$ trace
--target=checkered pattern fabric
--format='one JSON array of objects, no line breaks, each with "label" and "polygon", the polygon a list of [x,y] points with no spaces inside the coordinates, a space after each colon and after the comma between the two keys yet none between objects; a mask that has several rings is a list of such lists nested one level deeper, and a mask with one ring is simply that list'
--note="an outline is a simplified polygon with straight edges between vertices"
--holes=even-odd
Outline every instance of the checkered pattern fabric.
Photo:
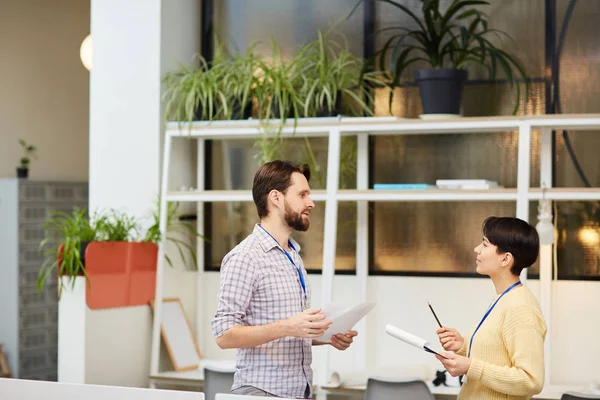
[{"label": "checkered pattern fabric", "polygon": [[[306,284],[307,305],[310,306],[310,290],[301,256],[297,253],[301,248],[292,238],[290,241],[296,250],[290,253],[296,265],[292,264],[276,241],[257,224],[252,233],[224,257],[221,267],[217,310],[211,324],[214,336],[218,338],[234,325],[251,326],[263,325],[288,318],[303,311],[304,294],[296,267],[301,268]],[[304,398],[307,385],[312,388],[312,340],[289,337],[285,337],[256,347],[238,349],[236,359],[236,371],[232,389],[250,385],[280,397],[297,398]]]}]

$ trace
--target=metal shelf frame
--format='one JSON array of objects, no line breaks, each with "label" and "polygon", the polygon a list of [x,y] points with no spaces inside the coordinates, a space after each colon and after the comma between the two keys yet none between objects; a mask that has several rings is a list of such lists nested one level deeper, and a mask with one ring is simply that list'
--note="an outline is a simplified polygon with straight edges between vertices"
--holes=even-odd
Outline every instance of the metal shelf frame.
[{"label": "metal shelf frame", "polygon": [[[560,129],[577,130],[600,130],[600,114],[561,115],[489,117],[473,118],[468,117],[443,120],[420,120],[389,117],[363,117],[351,118],[339,117],[299,119],[296,125],[289,123],[283,125],[282,134],[287,137],[297,136],[324,137],[328,138],[328,151],[326,189],[314,192],[313,200],[325,202],[322,284],[321,299],[324,305],[331,301],[336,249],[338,201],[357,201],[356,300],[367,300],[368,254],[368,201],[515,201],[516,217],[528,221],[530,201],[542,199],[542,188],[530,188],[531,148],[532,130],[541,130],[540,183],[545,186],[545,198],[560,201],[600,200],[600,188],[552,188],[552,131]],[[385,191],[368,189],[369,135],[409,135],[501,132],[518,131],[517,188],[481,190],[451,190],[435,189],[419,191]],[[172,144],[174,140],[196,139],[198,152],[197,187],[203,189],[205,177],[204,149],[206,140],[253,139],[262,135],[262,125],[256,120],[181,123],[177,122],[168,123],[164,140],[162,164],[160,231],[165,238],[167,201],[197,202],[199,233],[203,233],[203,204],[209,202],[252,201],[251,191],[213,191],[209,190],[169,191],[169,178]],[[159,366],[160,334],[165,261],[165,244],[160,242],[157,265],[156,298],[152,334],[150,375],[157,375]],[[354,135],[358,137],[357,170],[357,190],[339,190],[339,168],[341,139],[342,135]],[[200,343],[202,328],[206,322],[202,311],[202,277],[204,269],[204,246],[199,245],[197,251],[199,258],[197,322],[196,331]],[[551,275],[540,271],[541,305],[545,315],[551,315]],[[324,352],[324,359],[318,365],[326,367],[317,369],[316,383],[326,383],[328,376],[329,352]],[[363,363],[366,357],[366,340],[361,347],[355,349]],[[543,249],[540,258],[551,256],[551,249]],[[545,345],[550,349],[549,338]],[[359,323],[358,329],[366,331]],[[522,278],[527,278],[525,269]],[[549,367],[546,371],[549,378]]]}]

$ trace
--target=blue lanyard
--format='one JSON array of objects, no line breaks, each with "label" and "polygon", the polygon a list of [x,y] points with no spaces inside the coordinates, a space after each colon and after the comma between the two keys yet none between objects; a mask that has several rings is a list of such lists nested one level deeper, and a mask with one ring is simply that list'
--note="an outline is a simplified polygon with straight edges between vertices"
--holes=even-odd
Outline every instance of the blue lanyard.
[{"label": "blue lanyard", "polygon": [[518,281],[517,281],[503,292],[500,296],[492,305],[485,314],[473,333],[470,339],[468,355],[469,358],[470,356],[473,339],[478,330],[483,323],[486,319],[497,303],[503,296],[515,287],[522,283]]},{"label": "blue lanyard", "polygon": [[[304,278],[300,267],[296,266],[296,265],[291,256],[285,249],[280,246],[279,247],[287,257],[297,270],[299,276],[300,282],[304,295],[304,300],[307,301],[306,286]],[[278,244],[277,240],[263,227],[260,224],[259,226]],[[288,241],[288,244],[293,251],[297,251],[291,242],[292,241]]]}]

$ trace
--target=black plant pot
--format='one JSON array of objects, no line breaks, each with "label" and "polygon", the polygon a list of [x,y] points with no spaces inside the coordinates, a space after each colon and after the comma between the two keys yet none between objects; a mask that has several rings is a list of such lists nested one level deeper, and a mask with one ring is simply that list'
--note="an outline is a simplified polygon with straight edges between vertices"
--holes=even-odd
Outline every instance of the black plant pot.
[{"label": "black plant pot", "polygon": [[17,177],[21,179],[27,179],[28,177],[28,168],[17,167],[16,169],[17,171]]},{"label": "black plant pot", "polygon": [[[280,112],[280,109],[278,100],[276,97],[272,100],[271,105],[271,113],[270,118],[275,119],[281,119],[283,118]],[[288,109],[290,110],[284,110],[284,112],[286,112],[285,118],[288,119],[293,119],[294,117],[294,112],[293,108]]]},{"label": "black plant pot", "polygon": [[342,104],[342,97],[340,92],[338,92],[336,97],[336,101],[334,106],[332,110],[330,112],[327,105],[325,105],[318,110],[316,114],[317,117],[332,117],[337,116],[341,114]]},{"label": "black plant pot", "polygon": [[[207,111],[206,114],[204,110],[203,109],[203,105],[199,104],[196,109],[195,111],[193,120],[196,121],[206,121],[210,120],[211,117]],[[216,114],[216,108],[213,104],[212,115],[213,120]]]},{"label": "black plant pot", "polygon": [[80,247],[80,258],[83,266],[85,267],[85,258],[86,250],[90,242],[86,241],[82,241]]},{"label": "black plant pot", "polygon": [[460,114],[463,89],[468,76],[467,70],[462,69],[429,69],[419,70],[415,72],[415,76],[420,92],[422,106],[424,114]]},{"label": "black plant pot", "polygon": [[252,101],[248,102],[243,108],[238,100],[236,100],[231,104],[232,110],[231,120],[242,120],[249,119],[252,115]]}]

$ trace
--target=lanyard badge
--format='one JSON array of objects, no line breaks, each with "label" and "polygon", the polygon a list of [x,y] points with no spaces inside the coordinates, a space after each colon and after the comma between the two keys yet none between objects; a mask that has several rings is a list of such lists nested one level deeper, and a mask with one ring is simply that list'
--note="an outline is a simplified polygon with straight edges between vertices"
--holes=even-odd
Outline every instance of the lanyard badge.
[{"label": "lanyard badge", "polygon": [[507,293],[517,286],[522,283],[519,281],[517,281],[504,291],[500,296],[492,305],[484,315],[482,319],[474,331],[470,339],[468,355],[469,358],[470,356],[471,350],[474,337],[480,327],[486,319],[500,299]]},{"label": "lanyard badge", "polygon": [[[303,291],[303,303],[302,307],[305,311],[308,307],[308,299],[307,295],[305,279],[303,275],[302,271],[300,267],[296,265],[291,255],[283,248],[280,245],[279,247],[289,260],[295,268],[298,274],[301,287]],[[259,226],[278,244],[275,238],[263,227],[260,224]],[[288,244],[293,251],[297,251],[291,242],[292,241],[288,241]]]}]

